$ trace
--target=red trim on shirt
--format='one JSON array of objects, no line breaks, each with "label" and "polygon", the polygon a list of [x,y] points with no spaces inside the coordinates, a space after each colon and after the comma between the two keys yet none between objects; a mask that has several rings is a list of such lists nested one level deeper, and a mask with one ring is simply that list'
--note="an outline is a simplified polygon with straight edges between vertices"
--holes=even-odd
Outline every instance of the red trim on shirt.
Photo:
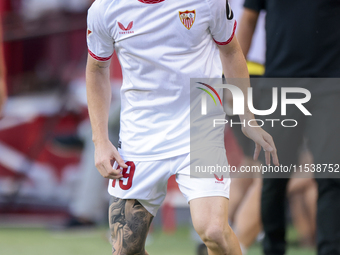
[{"label": "red trim on shirt", "polygon": [[166,0],[137,0],[140,2],[146,4],[156,4],[164,1]]},{"label": "red trim on shirt", "polygon": [[229,44],[232,40],[235,34],[236,29],[237,25],[236,19],[234,24],[233,31],[233,32],[230,38],[225,42],[219,42],[214,39],[213,39],[216,44],[221,45],[225,45]]},{"label": "red trim on shirt", "polygon": [[91,56],[92,57],[97,60],[100,61],[106,61],[110,60],[113,54],[109,57],[103,58],[104,57],[99,57],[97,56],[88,49],[88,52]]}]

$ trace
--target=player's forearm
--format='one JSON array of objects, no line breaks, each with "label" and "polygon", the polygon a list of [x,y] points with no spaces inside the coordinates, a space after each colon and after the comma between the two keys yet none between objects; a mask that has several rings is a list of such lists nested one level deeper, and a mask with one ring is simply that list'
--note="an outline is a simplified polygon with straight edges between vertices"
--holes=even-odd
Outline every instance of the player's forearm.
[{"label": "player's forearm", "polygon": [[[220,55],[222,63],[224,74],[226,78],[228,83],[236,86],[242,90],[245,99],[247,99],[248,88],[250,87],[249,75],[245,58],[239,45],[235,37],[232,42],[233,46],[220,49]],[[241,121],[246,120],[253,119],[254,115],[250,111],[247,104],[247,100],[244,100],[244,115],[240,115]]]},{"label": "player's forearm", "polygon": [[245,57],[247,57],[251,44],[253,36],[256,26],[259,14],[258,12],[245,8],[243,12],[242,16],[238,25],[238,28],[237,37],[242,50]]},{"label": "player's forearm", "polygon": [[86,71],[86,83],[87,93],[88,107],[89,113],[92,129],[92,138],[95,143],[103,141],[108,140],[108,119],[109,111],[111,100],[111,89],[109,77],[109,63],[100,63],[94,60],[89,57],[87,66]]}]

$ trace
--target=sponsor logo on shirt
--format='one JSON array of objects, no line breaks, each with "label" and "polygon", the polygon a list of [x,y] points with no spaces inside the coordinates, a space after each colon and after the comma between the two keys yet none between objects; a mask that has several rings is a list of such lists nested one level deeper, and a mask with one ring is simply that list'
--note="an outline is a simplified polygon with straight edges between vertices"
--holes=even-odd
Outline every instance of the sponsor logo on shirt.
[{"label": "sponsor logo on shirt", "polygon": [[196,16],[196,12],[195,10],[189,11],[187,10],[183,12],[179,11],[179,17],[183,25],[189,30],[190,30],[193,25],[195,21]]},{"label": "sponsor logo on shirt", "polygon": [[93,33],[92,32],[90,29],[87,29],[87,36],[89,36]]},{"label": "sponsor logo on shirt", "polygon": [[127,25],[129,26],[125,27],[124,26],[122,23],[118,22],[118,25],[119,27],[122,31],[119,32],[119,34],[131,34],[135,32],[133,31],[131,31],[131,30],[133,26],[133,21],[132,21]]},{"label": "sponsor logo on shirt", "polygon": [[224,179],[223,174],[220,179],[215,173],[214,175],[217,181],[215,181],[215,183],[219,183],[224,184],[224,180],[223,182]]}]

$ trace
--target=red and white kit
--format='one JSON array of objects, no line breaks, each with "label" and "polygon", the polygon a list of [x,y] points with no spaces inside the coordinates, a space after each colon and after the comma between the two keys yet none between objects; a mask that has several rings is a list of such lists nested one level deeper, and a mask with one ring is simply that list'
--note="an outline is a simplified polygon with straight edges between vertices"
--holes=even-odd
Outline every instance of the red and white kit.
[{"label": "red and white kit", "polygon": [[[203,179],[189,178],[190,150],[190,78],[221,78],[222,67],[217,44],[229,44],[235,33],[236,23],[226,0],[184,0],[180,1],[162,0],[96,0],[88,11],[88,26],[87,39],[90,56],[99,61],[108,61],[115,50],[123,70],[123,84],[121,90],[121,106],[120,155],[131,165],[121,180],[110,181],[109,194],[125,199],[130,198],[138,199],[154,215],[165,197],[166,183],[170,175],[175,174],[181,190],[188,200],[199,197],[220,195],[228,197],[230,180],[226,178],[222,181],[212,178]],[[212,151],[211,156],[216,158],[216,163],[223,165],[227,164],[223,142],[223,126],[206,134],[202,133],[202,139],[206,139],[207,151]],[[198,122],[211,117],[223,119],[225,114],[220,106],[206,116],[197,116]],[[197,105],[201,103],[198,96]]]}]

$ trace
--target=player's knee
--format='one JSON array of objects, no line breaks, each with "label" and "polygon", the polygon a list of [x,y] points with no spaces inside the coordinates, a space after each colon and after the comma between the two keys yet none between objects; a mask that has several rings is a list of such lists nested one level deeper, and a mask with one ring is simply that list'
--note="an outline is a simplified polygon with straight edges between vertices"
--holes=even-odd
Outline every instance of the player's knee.
[{"label": "player's knee", "polygon": [[227,241],[227,236],[231,234],[231,230],[229,226],[224,226],[220,224],[209,224],[204,230],[200,231],[200,233],[199,234],[202,240],[209,249],[214,250],[225,250],[226,246],[228,246]]}]

